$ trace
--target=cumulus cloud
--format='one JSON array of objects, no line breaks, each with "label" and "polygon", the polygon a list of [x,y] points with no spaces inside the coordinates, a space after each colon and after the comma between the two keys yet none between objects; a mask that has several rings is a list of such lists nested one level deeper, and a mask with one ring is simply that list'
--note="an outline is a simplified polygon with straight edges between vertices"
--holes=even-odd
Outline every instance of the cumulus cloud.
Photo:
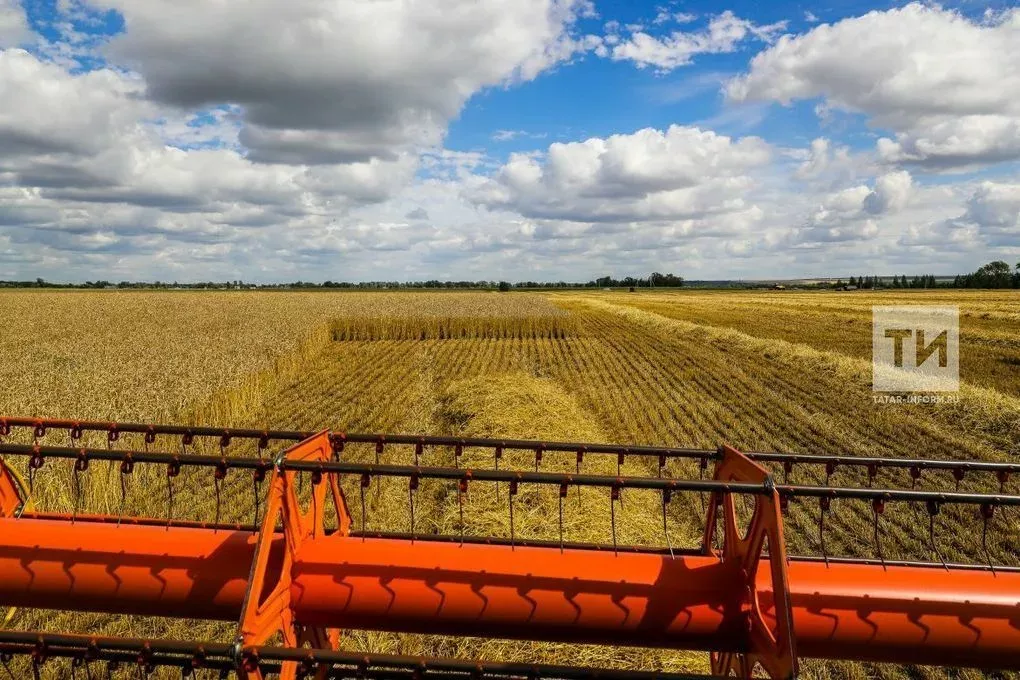
[{"label": "cumulus cloud", "polygon": [[15,156],[43,153],[96,153],[110,146],[145,113],[146,107],[138,97],[145,84],[107,68],[73,76],[57,65],[44,62],[22,49],[14,48],[0,51],[0,111],[0,163]]},{"label": "cumulus cloud", "polygon": [[[142,97],[145,85],[134,76],[106,68],[75,74],[17,48],[0,52],[0,145],[0,225],[17,230],[7,237],[18,243],[37,243],[56,250],[112,252],[155,248],[152,236],[184,242],[212,243],[243,240],[245,229],[323,221],[357,206],[384,200],[412,179],[418,163],[414,155],[404,154],[391,161],[369,160],[327,166],[255,163],[239,150],[216,143],[223,130],[212,123],[204,141],[199,130],[171,121]],[[180,138],[180,128],[192,130],[186,141],[198,148],[180,148],[167,144],[167,131]]]},{"label": "cumulus cloud", "polygon": [[809,215],[803,228],[796,237],[796,241],[809,243],[845,241],[861,241],[871,239],[879,233],[877,218],[899,212],[906,207],[911,198],[912,182],[911,175],[904,170],[883,175],[875,179],[874,186],[858,185],[830,193],[823,198],[820,206]]},{"label": "cumulus cloud", "polygon": [[29,39],[31,35],[25,15],[17,0],[0,0],[0,48],[19,45]]},{"label": "cumulus cloud", "polygon": [[904,208],[909,200],[912,188],[912,179],[909,173],[905,171],[899,171],[886,174],[876,179],[874,188],[864,200],[862,208],[870,214],[880,214],[898,211]]},{"label": "cumulus cloud", "polygon": [[987,245],[994,247],[1009,246],[1020,248],[1020,183],[999,183],[986,181],[980,184],[968,200],[966,210],[956,221],[964,225],[973,226]]},{"label": "cumulus cloud", "polygon": [[801,36],[786,36],[751,60],[749,73],[730,82],[725,89],[730,100],[776,101],[785,105],[797,99],[823,98],[829,108],[864,113],[878,127],[894,131],[894,137],[879,140],[878,151],[886,162],[909,162],[937,169],[954,169],[1020,157],[1020,8],[989,16],[986,22],[976,22],[950,10],[914,3],[899,9],[871,12],[866,15],[816,27]]},{"label": "cumulus cloud", "polygon": [[944,252],[973,250],[987,255],[990,249],[1005,250],[1012,249],[1013,256],[1020,255],[1020,183],[983,181],[972,188],[962,206],[962,212],[947,219],[937,219],[907,229],[900,241],[902,245],[924,247]]},{"label": "cumulus cloud", "polygon": [[139,71],[146,79],[150,96],[158,102],[189,108],[231,103],[243,107],[242,143],[251,150],[251,159],[263,162],[322,163],[391,160],[405,148],[438,145],[448,124],[470,96],[484,87],[528,79],[585,49],[585,39],[572,36],[569,30],[579,15],[593,11],[583,0],[504,0],[483,3],[445,4],[376,0],[366,3],[261,0],[204,4],[201,11],[182,9],[179,0],[94,0],[97,5],[118,10],[123,16],[128,30],[111,41],[107,54]]},{"label": "cumulus cloud", "polygon": [[748,137],[737,140],[694,127],[672,126],[667,130],[644,129],[631,134],[589,139],[583,142],[553,143],[542,157],[515,153],[493,177],[476,183],[466,193],[474,202],[494,208],[511,209],[527,217],[586,222],[610,222],[700,218],[710,214],[740,213],[751,208],[742,198],[742,192],[754,183],[750,173],[770,161],[770,147],[760,138]]},{"label": "cumulus cloud", "polygon": [[[750,38],[771,42],[786,26],[786,21],[762,26],[736,16],[728,10],[712,18],[706,28],[698,31],[675,31],[666,36],[656,37],[640,30],[634,30],[626,40],[612,40],[613,45],[609,54],[614,61],[632,61],[640,68],[652,66],[662,71],[667,71],[689,64],[695,55],[734,52],[740,43]],[[694,20],[687,15],[679,15],[685,20]]]}]

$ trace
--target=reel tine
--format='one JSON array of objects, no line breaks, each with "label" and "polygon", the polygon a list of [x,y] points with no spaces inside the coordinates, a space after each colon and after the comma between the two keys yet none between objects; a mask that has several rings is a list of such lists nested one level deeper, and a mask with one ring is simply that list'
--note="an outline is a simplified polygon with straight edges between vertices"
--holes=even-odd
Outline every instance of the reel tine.
[{"label": "reel tine", "polygon": [[952,473],[955,483],[955,489],[958,493],[960,490],[961,482],[965,479],[966,472],[963,468],[953,468]]},{"label": "reel tine", "polygon": [[31,658],[31,664],[34,680],[40,680],[40,667],[44,664],[47,659],[47,654],[46,643],[40,639],[35,644],[30,652]]},{"label": "reel tine", "polygon": [[674,553],[667,526],[667,507],[671,499],[671,491],[665,488],[662,492],[662,509],[663,531],[665,540],[670,553],[671,559],[675,559]]},{"label": "reel tine", "polygon": [[265,478],[266,470],[261,464],[254,469],[252,474],[253,482],[254,507],[253,526],[256,533],[259,531],[259,519],[261,500],[261,488]]},{"label": "reel tine", "polygon": [[367,509],[365,497],[365,491],[371,484],[371,479],[369,473],[363,473],[361,477],[359,486],[361,507],[361,518],[362,542],[365,542],[365,537],[367,517]]},{"label": "reel tine", "polygon": [[73,475],[72,479],[74,492],[74,508],[72,514],[71,521],[73,525],[77,515],[80,511],[81,499],[81,485],[80,474],[88,469],[89,465],[89,461],[85,449],[80,449],[78,455],[74,461],[73,466]]},{"label": "reel tine", "polygon": [[820,548],[827,568],[829,564],[825,540],[825,517],[829,510],[831,503],[831,499],[827,496],[820,496],[819,501],[820,510],[819,517],[819,530]]},{"label": "reel tine", "polygon": [[[499,462],[502,457],[503,453],[503,445],[497,445],[494,449],[494,469],[499,472]],[[495,483],[495,492],[496,502],[499,503],[499,483],[498,479]]]},{"label": "reel tine", "polygon": [[833,461],[826,461],[825,468],[825,480],[824,485],[827,487],[831,486],[830,481],[832,475],[836,472],[837,468],[837,464]]},{"label": "reel tine", "polygon": [[[380,437],[376,442],[375,447],[375,463],[377,466],[381,464],[381,455],[384,450],[384,438]],[[381,491],[381,476],[376,476],[376,495],[378,496]]]},{"label": "reel tine", "polygon": [[414,494],[418,487],[419,481],[417,474],[413,474],[409,479],[408,491],[409,497],[410,519],[410,528],[411,540],[413,544],[416,537],[415,528]]},{"label": "reel tine", "polygon": [[124,516],[127,492],[126,483],[126,476],[133,473],[134,463],[130,453],[127,453],[121,461],[119,466],[120,476],[120,485],[121,495],[119,513],[118,511],[117,526],[119,527]]},{"label": "reel tine", "polygon": [[168,531],[171,525],[173,509],[173,479],[179,469],[175,470],[174,464],[170,463],[167,467],[166,476],[168,497],[166,517],[166,530]]},{"label": "reel tine", "polygon": [[[707,469],[708,461],[706,456],[700,456],[698,465],[699,469],[699,480],[703,481],[705,476],[705,472]],[[698,491],[702,514],[706,513],[705,491]]]},{"label": "reel tine", "polygon": [[564,551],[563,512],[564,499],[567,495],[568,491],[568,486],[564,481],[560,487],[558,496],[559,516],[559,535],[560,551],[562,555]]},{"label": "reel tine", "polygon": [[511,550],[515,550],[515,538],[514,515],[514,497],[517,493],[518,489],[518,479],[514,479],[509,482],[509,514],[510,524],[511,546]]},{"label": "reel tine", "polygon": [[[576,458],[576,473],[580,475],[584,455],[586,451],[586,447],[582,447],[577,451]],[[577,492],[576,496],[578,508],[580,509],[582,505],[581,486],[577,484]]]},{"label": "reel tine", "polygon": [[460,545],[463,546],[465,533],[464,516],[464,498],[468,490],[468,482],[467,478],[463,478],[458,481],[458,496],[460,536]]},{"label": "reel tine", "polygon": [[873,531],[876,550],[878,557],[882,564],[885,569],[885,562],[882,547],[879,520],[879,516],[884,513],[885,502],[884,499],[876,499],[872,500],[873,524]]},{"label": "reel tine", "polygon": [[993,519],[995,507],[992,503],[986,503],[981,505],[980,512],[983,521],[982,526],[982,532],[981,545],[989,567],[994,575],[995,569],[993,561],[989,550],[987,546],[987,535],[990,521]]},{"label": "reel tine", "polygon": [[35,449],[29,461],[28,466],[29,490],[30,494],[34,494],[34,480],[36,472],[44,466],[45,460],[39,448],[39,444],[35,444]]},{"label": "reel tine", "polygon": [[614,555],[618,555],[618,551],[616,527],[616,513],[615,511],[616,501],[621,500],[620,489],[615,483],[611,488],[610,500],[611,502],[611,524]]},{"label": "reel tine", "polygon": [[935,524],[935,517],[939,514],[940,508],[938,502],[934,500],[927,500],[926,507],[929,518],[929,537],[932,550],[946,570],[949,571],[948,565],[936,545],[934,532]]}]

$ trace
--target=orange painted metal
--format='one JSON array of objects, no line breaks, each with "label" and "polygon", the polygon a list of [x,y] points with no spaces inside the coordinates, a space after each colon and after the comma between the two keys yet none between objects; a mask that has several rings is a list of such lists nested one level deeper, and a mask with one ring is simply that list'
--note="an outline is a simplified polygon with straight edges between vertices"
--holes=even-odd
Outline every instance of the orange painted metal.
[{"label": "orange painted metal", "polygon": [[[90,523],[55,520],[0,518],[0,603],[12,606],[226,620],[236,620],[246,590],[256,537],[247,532]],[[278,571],[284,542],[281,536],[274,541],[269,567]]]},{"label": "orange painted metal", "polygon": [[[279,632],[286,647],[300,647],[305,642],[318,649],[337,649],[340,630],[334,625],[296,626],[291,598],[294,560],[300,548],[308,542],[325,538],[324,515],[326,511],[327,492],[332,503],[337,537],[349,534],[350,515],[336,475],[324,475],[320,472],[312,474],[310,498],[304,508],[298,497],[296,472],[285,470],[286,461],[327,462],[333,455],[328,431],[323,431],[288,449],[283,460],[284,469],[274,467],[270,483],[268,502],[251,563],[249,586],[242,603],[238,631],[240,642],[246,646],[263,645]],[[237,672],[242,680],[262,680],[263,675],[255,659],[248,659]],[[274,568],[273,561],[278,524],[282,526],[284,541],[281,564]],[[281,663],[280,680],[291,680],[297,676],[298,666],[293,660]],[[316,680],[325,680],[329,667],[322,666],[316,670]]]},{"label": "orange painted metal", "polygon": [[[740,572],[714,556],[677,556],[516,547],[332,536],[322,536],[304,542],[294,557],[289,596],[297,625],[554,640],[739,652],[749,650],[749,621],[741,605],[746,582]],[[0,604],[238,621],[255,550],[252,533],[231,531],[2,518],[0,522]],[[1020,669],[1020,574],[976,572],[930,568],[794,561],[787,565],[793,629],[799,656]],[[773,626],[772,581],[763,561],[755,588],[766,623]],[[272,537],[269,581],[283,558],[283,535]]]},{"label": "orange painted metal", "polygon": [[[791,678],[797,675],[798,667],[791,622],[792,617],[780,500],[767,470],[732,447],[722,446],[713,479],[725,482],[752,482],[772,486],[770,493],[753,496],[754,505],[747,526],[743,528],[738,521],[735,496],[715,491],[711,494],[702,548],[704,554],[712,554],[740,570],[744,596],[741,603],[747,620],[748,636],[748,649],[740,654],[717,649],[712,652],[711,661],[714,674],[724,676],[735,674],[741,677],[751,677],[756,665],[761,665],[772,678]],[[758,590],[767,590],[771,595],[772,621],[765,619],[762,601],[756,594]],[[722,519],[722,550],[714,549],[717,519]],[[762,557],[767,550],[773,558],[762,568]]]},{"label": "orange painted metal", "polygon": [[965,572],[951,569],[838,564],[826,565],[822,562],[794,562],[788,565],[798,654],[805,657],[841,658],[861,660],[1020,670],[1020,574],[1013,572]]},{"label": "orange painted metal", "polygon": [[7,467],[3,460],[0,460],[0,517],[12,516],[21,508],[23,500],[20,490],[20,486],[12,470]]},{"label": "orange painted metal", "polygon": [[[749,621],[740,608],[742,576],[714,557],[600,553],[539,548],[516,548],[417,542],[412,550],[407,541],[329,538],[307,545],[296,562],[292,599],[300,621],[318,624],[343,622],[348,627],[461,635],[491,636],[737,652],[749,650]],[[787,564],[793,629],[799,656],[811,657],[1020,669],[1020,574],[948,571],[938,568],[861,565],[798,561]],[[767,622],[775,626],[771,575],[763,568],[757,578],[756,594]]]}]

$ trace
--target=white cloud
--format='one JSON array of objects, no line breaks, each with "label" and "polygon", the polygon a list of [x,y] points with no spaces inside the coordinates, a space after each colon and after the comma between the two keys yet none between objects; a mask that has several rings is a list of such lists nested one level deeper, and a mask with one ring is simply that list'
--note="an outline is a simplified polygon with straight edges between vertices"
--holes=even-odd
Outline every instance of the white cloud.
[{"label": "white cloud", "polygon": [[712,18],[705,29],[698,31],[675,31],[667,36],[656,37],[639,30],[632,32],[628,39],[615,43],[610,54],[613,61],[632,61],[640,68],[652,66],[661,71],[668,71],[689,64],[694,56],[701,54],[726,53],[735,51],[740,43],[750,37],[769,42],[786,27],[786,22],[760,26],[748,20],[739,18],[728,10]]},{"label": "white cloud", "polygon": [[693,22],[697,19],[697,15],[692,13],[682,12],[674,12],[667,8],[662,7],[657,9],[657,13],[652,22],[653,25],[658,25],[670,22],[680,23],[680,24]]},{"label": "white cloud", "polygon": [[905,171],[898,171],[885,174],[876,179],[874,189],[864,200],[863,209],[870,214],[879,214],[895,212],[903,209],[910,199],[912,191],[912,179],[909,173]]},{"label": "white cloud", "polygon": [[43,153],[96,153],[110,146],[148,110],[138,97],[145,87],[143,83],[108,69],[102,69],[72,76],[59,66],[41,61],[23,49],[0,50],[0,147],[0,162],[24,154]]},{"label": "white cloud", "polygon": [[496,131],[491,137],[493,141],[501,142],[510,141],[520,138],[542,139],[548,136],[546,133],[536,133],[523,130],[501,130]]},{"label": "white cloud", "polygon": [[378,0],[366,3],[261,0],[205,4],[200,12],[181,8],[179,0],[94,0],[97,5],[120,11],[128,30],[110,42],[108,55],[144,75],[150,96],[159,102],[184,107],[204,107],[227,103],[242,106],[244,123],[240,136],[255,161],[295,163],[345,163],[377,159],[390,160],[412,147],[439,145],[448,125],[471,95],[485,87],[529,79],[595,44],[568,33],[576,18],[593,10],[583,0],[506,0],[456,5]]},{"label": "white cloud", "polygon": [[975,191],[968,201],[966,212],[957,220],[968,225],[974,225],[985,242],[990,246],[1010,246],[1020,249],[1020,183],[1007,183],[983,182]]},{"label": "white cloud", "polygon": [[796,237],[795,241],[811,243],[842,241],[861,241],[871,239],[879,234],[877,218],[904,210],[910,200],[912,192],[912,178],[906,171],[897,171],[876,178],[873,189],[861,184],[825,195],[820,206],[808,216],[803,228]]},{"label": "white cloud", "polygon": [[0,50],[0,98],[9,104],[0,108],[0,187],[6,187],[0,224],[38,230],[39,241],[53,247],[124,248],[148,233],[180,240],[217,241],[242,238],[244,227],[261,228],[271,224],[284,229],[289,222],[341,214],[359,205],[381,201],[413,179],[418,157],[405,153],[385,162],[377,159],[333,165],[256,164],[237,149],[217,146],[223,131],[215,116],[204,137],[198,125],[184,140],[191,144],[213,143],[209,148],[178,148],[167,144],[166,133],[178,139],[187,128],[142,98],[143,84],[136,78],[106,68],[74,75],[21,49]]},{"label": "white cloud", "polygon": [[492,179],[479,180],[467,193],[477,203],[495,208],[510,209],[529,217],[586,222],[608,222],[702,218],[710,214],[738,213],[751,208],[740,196],[754,182],[749,173],[770,161],[770,147],[759,138],[749,137],[738,140],[696,128],[672,126],[667,130],[644,129],[631,134],[589,139],[583,142],[551,144],[543,158],[514,153]]},{"label": "white cloud", "polygon": [[7,47],[16,46],[28,40],[31,34],[24,12],[17,0],[0,0],[0,49]]},{"label": "white cloud", "polygon": [[830,108],[867,114],[875,126],[893,131],[896,137],[879,141],[878,152],[888,162],[910,162],[938,169],[963,168],[1020,156],[1020,9],[1005,11],[980,24],[950,10],[914,3],[899,9],[871,12],[864,16],[819,26],[800,36],[785,36],[753,59],[748,73],[728,83],[727,96],[736,101],[776,101],[785,105],[796,99],[823,98]]},{"label": "white cloud", "polygon": [[943,251],[978,251],[983,257],[982,263],[992,258],[992,254],[1007,258],[1020,256],[1020,183],[983,181],[974,187],[962,206],[962,213],[950,218],[931,221],[926,224],[914,226],[905,232],[900,243],[907,246],[914,246]]},{"label": "white cloud", "polygon": [[871,172],[867,159],[852,153],[847,146],[834,143],[828,138],[821,137],[813,140],[808,149],[800,149],[792,150],[791,155],[802,162],[794,172],[795,177],[816,186],[832,188],[847,184],[860,176]]}]

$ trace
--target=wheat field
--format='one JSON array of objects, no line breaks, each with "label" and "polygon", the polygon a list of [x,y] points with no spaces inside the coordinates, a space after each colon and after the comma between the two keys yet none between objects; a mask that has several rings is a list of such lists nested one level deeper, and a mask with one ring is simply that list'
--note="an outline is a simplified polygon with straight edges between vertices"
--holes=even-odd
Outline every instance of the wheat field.
[{"label": "wheat field", "polygon": [[[3,292],[0,301],[7,313],[0,339],[7,361],[0,366],[0,414],[160,421],[261,427],[445,434],[598,441],[712,448],[724,442],[744,450],[1012,461],[1020,450],[1020,294],[1005,292],[796,293],[792,292],[585,292],[555,293],[291,293]],[[961,312],[961,403],[937,405],[877,405],[870,397],[870,310],[871,304],[958,304]],[[705,654],[352,632],[342,642],[351,649],[705,672]],[[18,611],[13,626],[171,637],[223,637],[230,628],[213,624],[78,614]],[[868,509],[848,501],[833,506],[825,534],[829,553],[873,557]],[[608,492],[587,489],[565,506],[564,531],[567,540],[611,541]],[[886,558],[931,560],[926,523],[905,507],[886,515],[884,547]],[[615,525],[620,543],[663,544],[657,498],[634,491],[620,508]],[[396,479],[373,487],[363,519],[370,529],[407,530],[409,519],[406,491]],[[556,538],[556,493],[523,487],[514,530],[521,537]],[[417,529],[452,534],[460,529],[456,495],[448,484],[423,481]],[[471,535],[507,535],[506,499],[479,488],[466,501],[464,532]],[[809,661],[805,672],[812,677],[944,677],[945,670]],[[972,540],[976,518],[949,510],[940,517],[940,540],[946,559],[979,560]],[[793,554],[819,555],[817,505],[794,503],[786,513],[788,549]],[[681,497],[670,505],[669,532],[674,545],[693,546],[702,531],[702,498]],[[210,520],[214,506],[207,479],[183,475],[177,517]],[[1020,522],[1015,514],[1002,512],[988,546],[999,563],[1020,562]],[[165,488],[139,477],[127,505],[132,513],[162,516],[166,507]],[[67,508],[70,472],[53,465],[39,480],[38,504]],[[255,506],[248,482],[227,478],[224,519],[250,522]],[[87,505],[99,511],[115,509],[114,490],[94,479],[87,489]],[[670,474],[697,477],[693,464],[671,463]],[[816,474],[798,469],[790,481],[819,484]],[[591,460],[585,471],[610,472],[616,464]],[[655,474],[631,459],[624,474]],[[929,478],[928,488],[951,488],[952,479]],[[394,450],[385,462],[408,462],[409,453]],[[861,483],[848,470],[832,482]],[[360,506],[352,501],[356,524],[362,521]],[[979,489],[980,480],[967,478],[965,487]],[[571,457],[544,465],[575,465]],[[351,456],[373,455],[351,446]],[[508,460],[527,469],[531,460]]]}]

